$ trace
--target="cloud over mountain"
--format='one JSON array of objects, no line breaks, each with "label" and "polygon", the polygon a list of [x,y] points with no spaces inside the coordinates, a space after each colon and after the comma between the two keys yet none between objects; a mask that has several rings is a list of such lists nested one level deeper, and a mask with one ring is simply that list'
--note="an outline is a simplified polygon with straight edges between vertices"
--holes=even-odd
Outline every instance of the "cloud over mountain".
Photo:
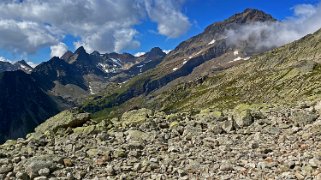
[{"label": "cloud over mountain", "polygon": [[304,4],[298,5],[293,8],[294,15],[281,22],[274,22],[256,23],[242,26],[241,28],[235,29],[230,30],[226,32],[226,36],[228,39],[229,43],[235,44],[239,44],[240,41],[245,41],[250,42],[255,45],[256,48],[269,48],[278,47],[291,42],[299,39],[320,29],[321,25],[321,3],[314,6],[310,4]]},{"label": "cloud over mountain", "polygon": [[54,56],[58,57],[61,57],[64,53],[68,51],[68,46],[67,48],[66,44],[60,42],[59,44],[51,46],[50,48],[51,50],[51,57],[56,57]]},{"label": "cloud over mountain", "polygon": [[90,0],[49,0],[45,1],[39,0],[8,0],[0,2],[0,37],[2,40],[0,43],[0,48],[16,53],[33,53],[39,49],[48,46],[59,46],[65,35],[71,35],[80,39],[73,43],[77,46],[83,45],[88,50],[98,50],[102,52],[113,51],[120,51],[124,49],[133,49],[139,47],[140,43],[135,38],[139,32],[134,27],[147,19],[157,22],[159,34],[172,38],[177,37],[185,33],[188,29],[190,25],[188,18],[181,12],[183,1],[167,0],[130,0],[112,1]]}]

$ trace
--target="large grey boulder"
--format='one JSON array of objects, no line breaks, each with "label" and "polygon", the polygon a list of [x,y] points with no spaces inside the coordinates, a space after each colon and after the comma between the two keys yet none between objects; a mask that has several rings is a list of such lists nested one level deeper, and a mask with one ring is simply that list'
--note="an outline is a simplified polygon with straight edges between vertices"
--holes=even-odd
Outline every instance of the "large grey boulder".
[{"label": "large grey boulder", "polygon": [[90,114],[88,113],[79,113],[78,111],[70,110],[66,110],[51,118],[47,120],[36,128],[35,131],[37,133],[44,133],[47,131],[51,131],[56,132],[58,129],[63,128],[73,128],[82,126],[84,123],[90,120]]},{"label": "large grey boulder", "polygon": [[301,127],[311,123],[315,121],[315,120],[320,116],[316,114],[311,112],[301,111],[297,111],[293,112],[293,113],[291,117],[292,120],[296,126],[301,126]]}]

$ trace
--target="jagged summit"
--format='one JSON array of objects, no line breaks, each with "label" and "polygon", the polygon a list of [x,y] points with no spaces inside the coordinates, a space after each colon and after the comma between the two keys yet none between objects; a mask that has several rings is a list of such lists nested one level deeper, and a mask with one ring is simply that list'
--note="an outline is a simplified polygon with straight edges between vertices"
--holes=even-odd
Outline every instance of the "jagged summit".
[{"label": "jagged summit", "polygon": [[100,56],[101,55],[99,51],[93,51],[90,55],[96,56]]},{"label": "jagged summit", "polygon": [[159,47],[155,47],[153,48],[148,52],[151,54],[163,54],[164,53],[162,49]]},{"label": "jagged summit", "polygon": [[222,28],[227,27],[233,25],[242,25],[251,23],[264,22],[273,22],[277,21],[272,15],[268,14],[263,11],[255,9],[253,9],[247,8],[249,9],[245,9],[243,12],[239,13],[236,14],[223,21],[215,23],[209,26],[205,29],[205,32],[213,33],[221,28],[217,28],[220,27]]},{"label": "jagged summit", "polygon": [[228,23],[232,23],[230,22],[237,23],[245,23],[260,22],[273,21],[277,21],[271,15],[266,13],[263,11],[255,9],[252,9],[248,8],[243,11],[244,12],[238,13],[232,16],[225,21],[223,22]]},{"label": "jagged summit", "polygon": [[82,46],[80,46],[75,52],[74,54],[86,54],[87,53],[84,47]]},{"label": "jagged summit", "polygon": [[74,55],[73,52],[72,52],[68,50],[68,51],[64,53],[64,55],[60,58],[66,60],[67,60],[72,56]]},{"label": "jagged summit", "polygon": [[22,61],[18,61],[14,63],[10,62],[4,62],[0,61],[0,72],[11,71],[15,71],[20,70],[24,71],[24,72],[29,74],[34,69],[24,60],[20,60]]}]

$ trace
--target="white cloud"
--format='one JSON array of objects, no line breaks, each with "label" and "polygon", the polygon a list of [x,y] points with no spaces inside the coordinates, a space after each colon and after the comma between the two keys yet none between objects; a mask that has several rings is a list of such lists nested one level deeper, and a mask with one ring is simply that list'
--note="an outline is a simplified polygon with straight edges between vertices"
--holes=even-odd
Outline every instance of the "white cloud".
[{"label": "white cloud", "polygon": [[147,53],[145,52],[138,52],[134,54],[135,57],[139,57],[145,55]]},{"label": "white cloud", "polygon": [[38,64],[39,66],[39,64],[29,61],[26,63],[29,65],[33,68],[35,68]]},{"label": "white cloud", "polygon": [[300,17],[301,16],[312,16],[315,12],[316,14],[316,9],[317,11],[316,7],[312,6],[314,5],[308,4],[301,4],[296,6],[292,9],[294,9],[294,13],[295,15]]},{"label": "white cloud", "polygon": [[243,26],[240,28],[226,31],[226,35],[230,43],[237,44],[241,41],[246,41],[252,44],[255,48],[259,49],[264,48],[271,48],[280,46],[294,41],[299,39],[308,34],[313,33],[321,28],[321,4],[315,5],[316,6],[304,4],[302,5],[298,5],[293,8],[294,12],[294,16],[290,17],[285,20],[281,22],[257,23],[252,24]]},{"label": "white cloud", "polygon": [[11,62],[9,63],[13,62],[9,60],[4,57],[0,56],[0,62]]},{"label": "white cloud", "polygon": [[161,0],[145,0],[145,3],[149,17],[158,24],[158,32],[163,35],[167,36],[171,38],[175,38],[178,37],[183,34],[190,28],[191,24],[188,19],[184,14],[180,12],[180,8],[183,1]]},{"label": "white cloud", "polygon": [[1,39],[0,44],[0,48],[16,53],[34,53],[40,48],[57,43],[56,37],[50,31],[50,27],[42,27],[38,24],[34,22],[29,22],[25,21],[21,22],[13,20],[0,20],[0,37]]},{"label": "white cloud", "polygon": [[64,53],[68,51],[68,47],[64,43],[60,42],[59,44],[51,46],[50,48],[51,50],[51,57],[60,57],[64,55]]},{"label": "white cloud", "polygon": [[[21,1],[15,0],[0,1],[0,21],[6,22],[0,26],[0,47],[16,53],[33,53],[43,47],[53,46],[61,42],[64,36],[68,34],[80,38],[79,42],[74,42],[76,46],[83,45],[89,51],[96,50],[103,52],[119,51],[138,48],[140,44],[135,38],[138,33],[134,27],[147,18],[155,21],[158,25],[158,30],[160,34],[170,37],[177,37],[185,32],[188,28],[190,24],[186,16],[179,11],[183,3],[176,0],[165,0],[161,1],[151,0],[123,0],[119,1],[99,0],[49,0],[45,1],[39,0],[25,0]],[[10,23],[10,27],[5,26]]]}]

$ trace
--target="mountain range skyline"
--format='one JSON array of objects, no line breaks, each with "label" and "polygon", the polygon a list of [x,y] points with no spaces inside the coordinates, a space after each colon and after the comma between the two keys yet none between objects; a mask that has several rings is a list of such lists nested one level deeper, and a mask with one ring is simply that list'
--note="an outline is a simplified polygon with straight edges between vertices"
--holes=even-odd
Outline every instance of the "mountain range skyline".
[{"label": "mountain range skyline", "polygon": [[[161,10],[168,13],[173,17],[179,18],[177,22],[182,21],[183,29],[178,22],[173,26],[170,23],[169,19],[156,18],[157,11],[155,1],[144,1],[143,6],[143,11],[148,11],[146,16],[138,17],[138,23],[128,29],[134,30],[131,38],[127,38],[119,43],[124,44],[123,42],[131,44],[139,42],[140,45],[133,48],[117,48],[114,43],[116,39],[110,39],[106,42],[104,36],[99,36],[104,42],[101,47],[92,48],[88,44],[77,43],[86,38],[74,36],[72,31],[77,31],[66,27],[55,25],[55,19],[50,15],[55,15],[55,11],[48,13],[47,19],[41,19],[36,15],[15,14],[5,11],[0,19],[2,23],[0,26],[0,31],[7,32],[11,27],[15,26],[19,27],[23,25],[27,28],[31,24],[36,24],[37,26],[33,27],[35,32],[40,32],[39,37],[46,39],[42,37],[43,31],[47,28],[55,28],[55,31],[51,30],[48,35],[55,34],[62,37],[47,37],[47,39],[55,38],[54,43],[42,43],[38,48],[37,41],[31,42],[28,34],[23,36],[17,36],[21,41],[23,45],[7,44],[0,45],[0,61],[10,61],[15,62],[24,59],[33,67],[40,63],[48,60],[53,56],[61,56],[65,51],[69,50],[74,51],[82,44],[89,53],[95,50],[101,51],[101,53],[117,51],[121,53],[126,52],[133,54],[142,54],[150,49],[154,47],[159,47],[168,52],[178,45],[182,41],[202,32],[205,27],[213,22],[226,18],[230,15],[249,7],[259,9],[273,15],[277,20],[285,22],[293,21],[289,24],[298,21],[307,16],[316,16],[317,12],[316,9],[320,9],[320,0],[298,0],[267,4],[258,1],[244,2],[220,1],[211,0],[202,2],[192,0],[173,2],[175,1],[166,0],[167,7],[163,7],[166,11]],[[35,9],[48,6],[53,2],[49,1],[41,5],[37,4],[37,1],[26,1],[10,1],[0,4],[0,8],[5,8],[8,3],[17,7],[16,11],[24,12],[24,7],[29,7]],[[67,22],[71,21],[85,21],[86,16],[81,16],[74,19],[63,19]],[[120,9],[118,13],[122,14],[121,6],[126,9],[129,3],[115,3]],[[302,38],[306,33],[299,32],[294,39]],[[107,24],[111,19],[95,19],[94,21],[105,21]],[[26,32],[26,29],[16,28],[17,33]],[[234,3],[235,8],[227,10],[228,5]],[[60,2],[60,7],[65,7],[68,1],[64,2]],[[90,42],[95,45],[100,44],[93,39]],[[168,28],[170,31],[164,27],[179,27],[179,31],[174,28]],[[97,7],[94,3],[91,10],[95,10]],[[131,5],[135,3],[139,5],[139,2],[134,1]],[[105,47],[114,44],[115,46],[111,47]],[[78,3],[86,3],[86,1],[82,1]],[[116,32],[122,32],[119,28]],[[48,26],[42,27],[43,23]],[[154,15],[149,17],[148,13]],[[127,22],[126,18],[122,21]],[[291,24],[288,28],[292,29]],[[33,48],[30,43],[35,45]],[[84,9],[85,12],[90,9]],[[7,35],[4,32],[2,36]],[[80,32],[81,28],[77,27]],[[308,33],[312,33],[311,29]],[[102,4],[107,6],[109,4]]]},{"label": "mountain range skyline", "polygon": [[[260,8],[252,8],[260,1],[253,0],[249,1],[215,0],[200,1],[194,0],[81,0],[77,1],[65,0],[5,0],[0,3],[0,48],[17,53],[30,54],[46,49],[48,57],[37,66],[27,58],[16,62],[0,56],[0,180],[93,179],[261,179],[321,179],[321,18],[321,4],[317,1],[282,1],[271,4],[261,2]],[[206,27],[197,22],[202,29],[194,35],[195,25],[189,9],[191,5]],[[216,6],[223,14],[214,16],[219,20],[212,20],[210,11],[214,2]],[[65,41],[64,36],[76,36],[80,39]],[[166,42],[178,40],[186,36],[173,47]],[[151,22],[155,26],[145,26],[139,22]]]}]

